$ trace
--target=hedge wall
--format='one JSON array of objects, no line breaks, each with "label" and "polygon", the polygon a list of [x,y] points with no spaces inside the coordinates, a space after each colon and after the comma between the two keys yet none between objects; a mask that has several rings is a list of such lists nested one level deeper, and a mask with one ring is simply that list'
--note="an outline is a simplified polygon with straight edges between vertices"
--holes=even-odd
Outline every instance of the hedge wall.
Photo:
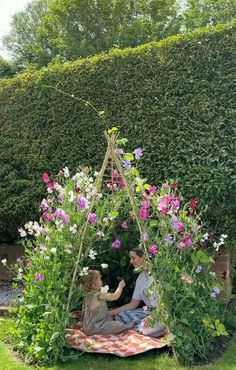
[{"label": "hedge wall", "polygon": [[156,183],[167,178],[174,178],[181,186],[186,197],[195,196],[201,200],[202,205],[208,204],[207,217],[214,226],[234,235],[236,177],[235,172],[236,90],[235,86],[236,66],[236,20],[229,24],[199,30],[183,36],[170,37],[157,43],[153,42],[134,49],[115,50],[108,54],[36,71],[26,73],[9,80],[1,80],[0,85],[0,138],[0,241],[9,241],[16,238],[18,227],[27,221],[38,217],[38,204],[43,194],[43,187],[41,183],[41,175],[45,170],[55,174],[60,167],[67,166],[72,170],[76,170],[77,165],[90,163],[99,169],[105,150],[105,142],[103,131],[106,127],[94,110],[81,101],[44,86],[49,85],[89,101],[100,111],[104,110],[108,126],[120,126],[121,136],[129,138],[131,148],[141,146],[146,152],[141,164],[141,172]]}]

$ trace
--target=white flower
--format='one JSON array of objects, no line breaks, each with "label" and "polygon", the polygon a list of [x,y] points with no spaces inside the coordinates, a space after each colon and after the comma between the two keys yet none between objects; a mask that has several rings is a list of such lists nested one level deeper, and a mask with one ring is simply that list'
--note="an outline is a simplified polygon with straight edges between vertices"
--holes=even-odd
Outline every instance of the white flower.
[{"label": "white flower", "polygon": [[217,251],[219,250],[219,247],[221,245],[215,242],[213,244],[214,249]]},{"label": "white flower", "polygon": [[21,273],[19,273],[16,278],[18,280],[22,280],[23,276]]},{"label": "white flower", "polygon": [[70,230],[72,234],[76,234],[77,230],[77,225],[75,224],[72,225],[74,226],[70,226],[69,230]]},{"label": "white flower", "polygon": [[105,235],[102,231],[98,230],[96,234],[96,235],[100,237],[104,237]]},{"label": "white flower", "polygon": [[20,267],[18,270],[18,273],[22,273],[23,271],[22,267],[21,269]]},{"label": "white flower", "polygon": [[89,180],[90,183],[94,183],[92,182],[94,181],[92,177],[90,177]]},{"label": "white flower", "polygon": [[1,259],[1,262],[5,267],[7,263],[7,259],[5,257],[2,261]]},{"label": "white flower", "polygon": [[72,252],[71,250],[67,248],[66,250],[65,248],[65,252],[69,254],[73,253]]},{"label": "white flower", "polygon": [[64,176],[65,178],[69,178],[70,175],[68,167],[64,167],[66,168],[63,168]]},{"label": "white flower", "polygon": [[223,234],[222,233],[221,238],[225,239],[229,236],[227,234]]},{"label": "white flower", "polygon": [[99,174],[99,172],[95,171],[94,174],[94,175],[96,178]]},{"label": "white flower", "polygon": [[216,273],[211,271],[212,272],[209,272],[210,275],[214,277],[216,276]]},{"label": "white flower", "polygon": [[54,253],[54,255],[57,251],[58,250],[54,247],[52,248],[51,249],[51,253]]},{"label": "white flower", "polygon": [[93,250],[90,250],[89,255],[90,258],[94,260],[97,258],[95,257],[97,254],[97,252]]},{"label": "white flower", "polygon": [[202,235],[201,243],[202,241],[202,243],[208,239],[209,235],[210,234],[206,233]]},{"label": "white flower", "polygon": [[53,190],[49,187],[47,187],[47,191],[49,194],[53,193]]},{"label": "white flower", "polygon": [[83,267],[82,271],[78,274],[81,276],[88,275],[88,273],[89,267]]},{"label": "white flower", "polygon": [[69,202],[73,202],[75,198],[74,192],[73,191],[69,191],[68,196]]},{"label": "white flower", "polygon": [[101,267],[104,269],[108,268],[108,264],[104,263],[103,264],[102,262]]},{"label": "white flower", "polygon": [[107,285],[103,286],[105,287],[101,287],[101,292],[103,293],[107,293],[109,290],[109,286]]},{"label": "white flower", "polygon": [[45,255],[44,258],[44,260],[49,260],[51,258],[49,256]]}]

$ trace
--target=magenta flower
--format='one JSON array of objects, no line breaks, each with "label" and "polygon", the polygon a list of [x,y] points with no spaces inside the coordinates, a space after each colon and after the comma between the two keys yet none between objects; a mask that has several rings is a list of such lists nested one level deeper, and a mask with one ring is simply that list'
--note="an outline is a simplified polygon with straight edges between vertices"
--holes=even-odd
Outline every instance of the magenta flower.
[{"label": "magenta flower", "polygon": [[44,280],[44,275],[40,273],[36,273],[35,276],[35,281],[40,281]]},{"label": "magenta flower", "polygon": [[141,203],[141,207],[145,209],[149,209],[151,205],[150,204],[147,200],[143,200]]},{"label": "magenta flower", "polygon": [[119,249],[121,246],[121,241],[119,239],[115,239],[117,240],[113,241],[112,246],[112,248]]},{"label": "magenta flower", "polygon": [[192,240],[190,236],[191,235],[186,234],[188,235],[185,235],[181,242],[177,244],[177,248],[180,249],[186,249],[192,246]]},{"label": "magenta flower", "polygon": [[135,159],[138,160],[139,160],[142,155],[143,155],[142,148],[138,148],[133,151],[133,152],[135,155]]},{"label": "magenta flower", "polygon": [[91,224],[97,224],[97,217],[96,213],[89,213],[88,215],[88,219]]},{"label": "magenta flower", "polygon": [[47,203],[46,199],[44,199],[41,201],[40,208],[42,208],[43,211],[47,211],[49,207],[48,203]]},{"label": "magenta flower", "polygon": [[42,175],[43,182],[46,184],[50,183],[50,179],[48,173],[46,172],[45,171]]},{"label": "magenta flower", "polygon": [[149,249],[149,253],[154,254],[152,255],[156,255],[158,252],[158,246],[156,245],[152,245]]},{"label": "magenta flower", "polygon": [[149,189],[149,191],[153,196],[157,191],[157,187],[153,185],[151,185]]},{"label": "magenta flower", "polygon": [[149,210],[145,208],[140,208],[139,213],[140,217],[145,220],[150,219],[148,218],[150,217]]}]

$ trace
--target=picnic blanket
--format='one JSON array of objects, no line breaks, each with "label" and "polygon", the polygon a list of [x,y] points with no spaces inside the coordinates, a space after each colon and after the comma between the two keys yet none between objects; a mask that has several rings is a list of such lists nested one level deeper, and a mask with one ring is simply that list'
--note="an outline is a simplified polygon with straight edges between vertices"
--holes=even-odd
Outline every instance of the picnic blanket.
[{"label": "picnic blanket", "polygon": [[161,338],[151,338],[147,336],[140,334],[136,331],[132,329],[130,329],[119,334],[103,334],[87,336],[85,334],[81,329],[81,323],[79,322],[73,325],[72,325],[67,328],[67,340],[70,345],[74,348],[84,352],[101,353],[107,353],[116,355],[122,357],[132,356],[152,349],[159,348],[166,346],[166,342]]}]

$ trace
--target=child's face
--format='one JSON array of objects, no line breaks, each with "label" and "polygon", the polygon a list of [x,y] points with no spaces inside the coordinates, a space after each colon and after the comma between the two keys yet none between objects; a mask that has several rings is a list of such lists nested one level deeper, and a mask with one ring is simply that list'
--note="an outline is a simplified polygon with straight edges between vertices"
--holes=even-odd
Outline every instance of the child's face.
[{"label": "child's face", "polygon": [[94,284],[94,287],[95,291],[100,291],[103,285],[102,278],[101,280],[101,275],[99,275],[96,280]]}]

